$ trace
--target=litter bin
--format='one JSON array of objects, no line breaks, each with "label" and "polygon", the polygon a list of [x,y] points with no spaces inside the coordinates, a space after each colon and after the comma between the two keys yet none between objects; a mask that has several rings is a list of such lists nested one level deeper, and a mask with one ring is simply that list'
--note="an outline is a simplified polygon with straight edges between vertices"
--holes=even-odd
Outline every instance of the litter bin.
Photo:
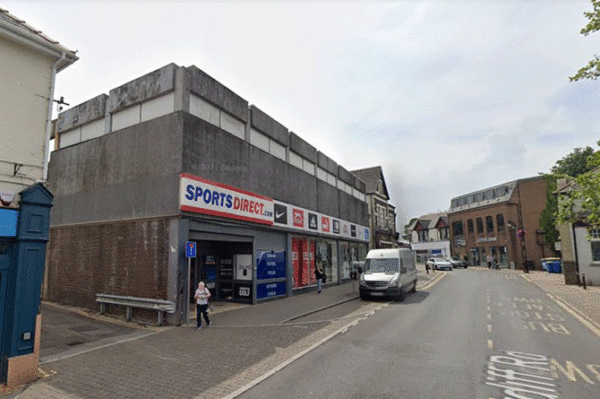
[{"label": "litter bin", "polygon": [[554,273],[562,273],[561,262],[560,260],[556,260],[549,263],[549,272]]},{"label": "litter bin", "polygon": [[541,259],[542,269],[550,273],[561,273],[561,263],[560,258],[545,258]]}]

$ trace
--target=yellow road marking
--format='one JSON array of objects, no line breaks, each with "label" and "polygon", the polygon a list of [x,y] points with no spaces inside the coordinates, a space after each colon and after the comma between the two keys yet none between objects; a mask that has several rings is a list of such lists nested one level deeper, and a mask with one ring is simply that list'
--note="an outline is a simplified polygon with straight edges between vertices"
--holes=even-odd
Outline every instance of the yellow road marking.
[{"label": "yellow road marking", "polygon": [[488,313],[487,315],[487,319],[490,320],[491,318],[491,314]]},{"label": "yellow road marking", "polygon": [[444,273],[440,272],[441,276],[435,278],[431,280],[419,289],[422,290],[428,290],[440,281],[446,276],[446,273]]},{"label": "yellow road marking", "polygon": [[600,329],[596,327],[593,323],[587,320],[574,309],[570,306],[547,292],[547,296],[549,297],[566,311],[578,320],[583,324],[591,331],[599,337],[600,337]]},{"label": "yellow road marking", "polygon": [[487,330],[490,334],[492,331],[492,326],[493,325],[489,324],[487,326]]},{"label": "yellow road marking", "polygon": [[493,341],[489,339],[487,341],[487,345],[489,349],[493,349]]}]

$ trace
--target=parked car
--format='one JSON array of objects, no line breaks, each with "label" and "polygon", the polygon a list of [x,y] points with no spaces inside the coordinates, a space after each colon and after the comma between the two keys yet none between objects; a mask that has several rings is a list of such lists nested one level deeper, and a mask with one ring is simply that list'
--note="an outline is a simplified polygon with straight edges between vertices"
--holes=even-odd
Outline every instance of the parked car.
[{"label": "parked car", "polygon": [[434,270],[452,270],[453,268],[452,264],[448,261],[442,258],[429,258],[426,263],[430,266],[428,267],[432,268]]},{"label": "parked car", "polygon": [[453,268],[467,268],[467,263],[466,261],[455,258],[447,258],[447,262],[448,261],[452,264]]}]

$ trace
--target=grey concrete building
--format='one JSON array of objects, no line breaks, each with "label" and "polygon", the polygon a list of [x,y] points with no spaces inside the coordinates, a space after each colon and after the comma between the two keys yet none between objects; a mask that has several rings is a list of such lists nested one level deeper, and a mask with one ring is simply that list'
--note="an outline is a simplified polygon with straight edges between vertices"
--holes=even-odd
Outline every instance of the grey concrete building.
[{"label": "grey concrete building", "polygon": [[[328,276],[328,283],[337,284],[349,278],[351,261],[364,258],[370,237],[365,183],[277,121],[194,66],[184,67],[170,64],[61,113],[55,125],[56,148],[51,157],[49,183],[56,200],[51,219],[50,253],[44,288],[44,296],[52,301],[95,308],[95,294],[102,293],[171,300],[176,303],[177,312],[168,318],[169,323],[185,322],[197,281],[205,280],[215,299],[254,303],[276,297],[287,296],[313,289],[315,265],[322,264]],[[197,255],[188,262],[185,249],[188,242],[196,243]]]}]

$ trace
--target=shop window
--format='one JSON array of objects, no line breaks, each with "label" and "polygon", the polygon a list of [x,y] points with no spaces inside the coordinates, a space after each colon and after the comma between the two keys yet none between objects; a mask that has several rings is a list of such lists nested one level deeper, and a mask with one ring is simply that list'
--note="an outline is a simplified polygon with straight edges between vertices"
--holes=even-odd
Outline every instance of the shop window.
[{"label": "shop window", "polygon": [[480,217],[476,219],[477,228],[477,232],[478,234],[482,234],[483,232],[483,221]]},{"label": "shop window", "polygon": [[592,261],[595,262],[600,262],[600,229],[592,229],[590,232],[591,239],[590,241],[592,256]]},{"label": "shop window", "polygon": [[294,277],[293,288],[300,288],[316,284],[316,279],[314,274],[315,268],[315,242],[306,238],[296,237],[292,237],[292,263],[294,271]]},{"label": "shop window", "polygon": [[474,224],[472,219],[468,219],[467,223],[468,233],[469,234],[471,235],[474,234]]},{"label": "shop window", "polygon": [[488,234],[491,233],[493,233],[494,229],[493,219],[492,216],[486,216],[486,229]]},{"label": "shop window", "polygon": [[498,232],[501,232],[505,230],[504,218],[502,214],[498,214],[496,217],[497,226]]},{"label": "shop window", "polygon": [[335,245],[335,241],[329,240],[318,240],[316,243],[316,264],[321,265],[327,277],[327,283],[332,282],[338,282],[337,252],[337,246]]},{"label": "shop window", "polygon": [[453,231],[453,235],[456,236],[460,236],[464,235],[463,229],[463,225],[462,221],[457,221],[459,222],[454,222],[452,225]]}]

